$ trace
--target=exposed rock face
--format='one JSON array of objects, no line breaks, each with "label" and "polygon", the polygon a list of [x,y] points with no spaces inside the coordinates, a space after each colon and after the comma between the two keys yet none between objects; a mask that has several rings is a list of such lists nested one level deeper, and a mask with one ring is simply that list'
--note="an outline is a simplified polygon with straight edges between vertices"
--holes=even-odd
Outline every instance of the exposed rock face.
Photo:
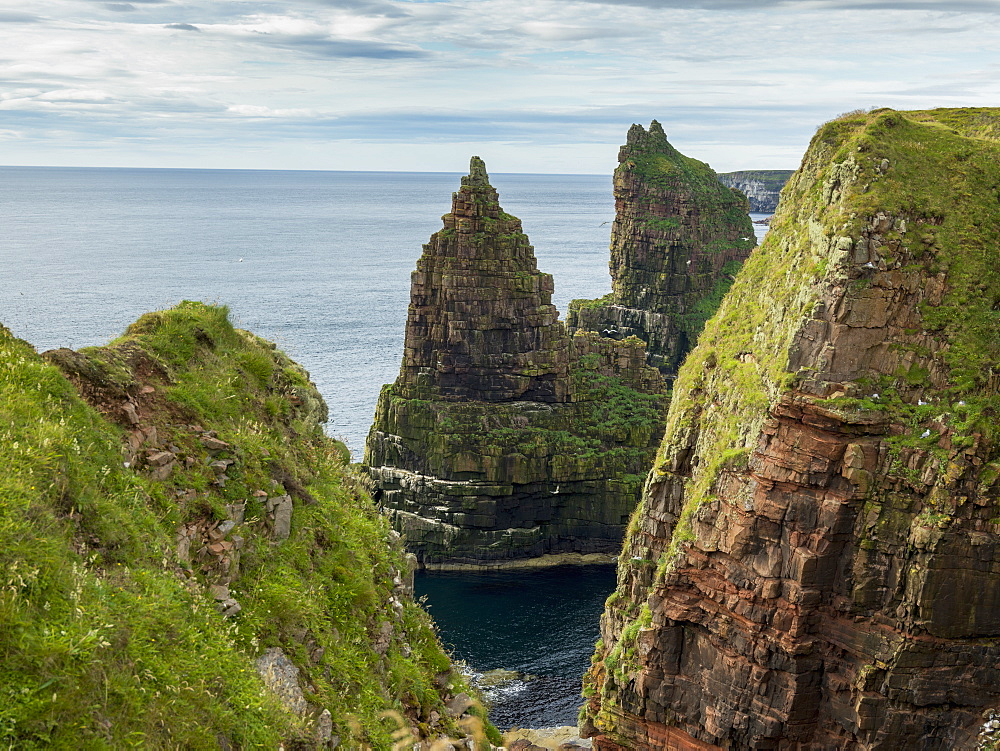
[{"label": "exposed rock face", "polygon": [[444,217],[444,229],[432,237],[412,276],[411,303],[407,324],[403,364],[397,385],[402,395],[415,398],[425,394],[443,397],[498,402],[520,399],[545,402],[566,402],[569,394],[568,341],[558,319],[558,312],[550,301],[553,288],[552,276],[538,271],[532,249],[518,219],[501,211],[496,190],[489,184],[483,161],[476,156],[459,192],[454,194],[452,212]]},{"label": "exposed rock face", "polygon": [[613,292],[607,297],[592,301],[576,300],[571,303],[567,323],[570,330],[596,331],[617,340],[633,334],[647,343],[650,362],[671,378],[731,284],[734,275],[756,243],[745,197],[721,185],[710,166],[680,154],[667,140],[661,125],[654,120],[648,132],[639,125],[633,125],[619,154],[619,165],[614,178],[616,217],[612,230],[610,266]]},{"label": "exposed rock face", "polygon": [[725,186],[741,191],[748,199],[750,211],[761,213],[773,213],[777,207],[781,190],[793,174],[793,170],[749,170],[718,174],[718,179]]},{"label": "exposed rock face", "polygon": [[396,383],[383,389],[364,458],[396,525],[423,564],[486,564],[553,553],[616,553],[662,430],[664,382],[656,370],[645,366],[645,348],[640,340],[615,341],[585,334],[569,337],[551,301],[552,277],[537,270],[533,250],[517,219],[503,212],[480,159],[475,158],[440,232],[431,237],[414,273],[402,368]]},{"label": "exposed rock face", "polygon": [[996,411],[1000,401],[1000,276],[999,145],[994,141],[1000,110],[970,110],[899,113],[882,110],[829,123],[819,131],[786,193],[766,241],[750,258],[676,380],[665,439],[620,560],[618,590],[608,602],[594,666],[587,678],[585,729],[599,749],[974,749],[985,710],[1000,706],[1000,493]]}]

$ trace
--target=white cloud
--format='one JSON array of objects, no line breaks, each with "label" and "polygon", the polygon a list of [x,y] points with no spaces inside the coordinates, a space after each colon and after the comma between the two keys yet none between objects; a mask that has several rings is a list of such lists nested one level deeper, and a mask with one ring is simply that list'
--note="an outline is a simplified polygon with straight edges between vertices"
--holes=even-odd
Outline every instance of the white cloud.
[{"label": "white cloud", "polygon": [[301,108],[297,109],[272,109],[266,106],[245,104],[229,105],[227,112],[241,116],[261,118],[293,118],[291,117],[303,118],[315,116],[316,112],[313,110]]},{"label": "white cloud", "polygon": [[[495,171],[605,171],[629,124],[659,118],[681,149],[722,169],[795,166],[815,125],[843,111],[865,106],[995,105],[1000,90],[995,62],[1000,51],[1000,2],[973,0],[949,4],[918,0],[894,3],[877,0],[765,0],[752,6],[733,0],[590,2],[586,0],[298,0],[227,3],[193,0],[183,3],[130,1],[128,12],[81,0],[33,0],[30,14],[10,0],[7,11],[0,5],[0,38],[0,102],[5,128],[22,135],[3,157],[12,163],[48,163],[75,158],[74,144],[91,144],[79,158],[135,159],[137,164],[282,167],[303,162],[314,168],[462,169],[434,162],[450,147],[478,143],[503,155]],[[129,143],[128,152],[114,152],[116,143]],[[259,161],[247,166],[248,151]]]}]

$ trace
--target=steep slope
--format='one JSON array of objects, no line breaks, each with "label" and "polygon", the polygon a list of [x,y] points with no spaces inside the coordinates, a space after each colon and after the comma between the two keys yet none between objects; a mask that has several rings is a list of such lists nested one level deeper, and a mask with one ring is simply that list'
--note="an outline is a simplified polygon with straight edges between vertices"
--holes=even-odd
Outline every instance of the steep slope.
[{"label": "steep slope", "polygon": [[399,739],[462,733],[444,705],[465,688],[437,641],[427,615],[412,602],[405,554],[346,465],[346,447],[322,435],[326,408],[305,372],[264,340],[231,327],[224,308],[185,302],[173,310],[145,315],[116,343],[79,352],[56,350],[40,355],[0,326],[0,581],[0,739],[16,748],[243,748],[312,747],[389,748]]},{"label": "steep slope", "polygon": [[793,174],[793,170],[747,170],[727,173],[719,173],[718,180],[727,187],[738,190],[748,197],[750,211],[762,213],[773,213],[777,207],[781,190]]},{"label": "steep slope", "polygon": [[641,480],[652,460],[663,427],[662,377],[645,363],[645,349],[639,340],[614,341],[583,334],[569,338],[551,301],[552,277],[538,271],[532,247],[516,218],[503,212],[480,159],[475,156],[440,230],[431,237],[413,275],[403,361],[398,380],[382,390],[364,458],[382,500],[409,547],[425,565],[493,565],[553,554],[617,553],[628,517],[638,500]]},{"label": "steep slope", "polygon": [[1000,155],[998,110],[941,110],[905,113],[882,110],[833,121],[821,128],[788,186],[765,243],[751,256],[676,380],[664,442],[633,521],[587,685],[584,723],[600,749],[831,749],[974,749],[984,710],[1000,706],[1000,500],[997,411],[1000,403]]},{"label": "steep slope", "polygon": [[706,320],[714,313],[743,261],[756,243],[745,197],[721,185],[710,166],[680,154],[668,141],[660,124],[654,120],[648,130],[633,124],[619,155],[619,164],[614,177],[616,217],[612,230],[610,267],[613,293],[598,300],[572,300],[566,322],[570,331],[596,331],[618,340],[633,334],[647,343],[649,362],[671,378],[695,342]]}]

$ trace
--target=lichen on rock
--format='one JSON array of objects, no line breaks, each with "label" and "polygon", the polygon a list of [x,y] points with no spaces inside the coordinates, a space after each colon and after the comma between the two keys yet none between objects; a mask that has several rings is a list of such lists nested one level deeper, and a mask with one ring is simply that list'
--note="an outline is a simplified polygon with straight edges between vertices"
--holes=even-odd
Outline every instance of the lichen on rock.
[{"label": "lichen on rock", "polygon": [[672,379],[708,318],[714,313],[739,268],[757,242],[744,195],[720,184],[717,175],[708,165],[679,153],[668,141],[660,123],[653,120],[648,130],[633,124],[619,154],[619,164],[614,177],[616,216],[612,229],[610,267],[613,292],[599,300],[573,300],[566,323],[571,331],[594,331],[618,340],[634,334],[648,344],[649,361]]},{"label": "lichen on rock", "polygon": [[475,157],[440,231],[432,235],[414,271],[401,372],[395,383],[382,390],[364,461],[395,524],[424,565],[486,565],[551,554],[616,552],[662,430],[664,385],[658,373],[645,365],[645,346],[635,338],[619,342],[587,334],[569,337],[551,301],[552,277],[538,270],[532,247],[517,218],[502,211],[482,161]]},{"label": "lichen on rock", "polygon": [[593,667],[586,680],[583,724],[599,749],[712,748],[861,749],[974,749],[984,713],[1000,706],[1000,536],[997,410],[1000,406],[1000,263],[998,110],[855,113],[822,126],[784,193],[768,238],[750,257],[676,379],[665,438],[621,557],[618,590],[608,601]]}]

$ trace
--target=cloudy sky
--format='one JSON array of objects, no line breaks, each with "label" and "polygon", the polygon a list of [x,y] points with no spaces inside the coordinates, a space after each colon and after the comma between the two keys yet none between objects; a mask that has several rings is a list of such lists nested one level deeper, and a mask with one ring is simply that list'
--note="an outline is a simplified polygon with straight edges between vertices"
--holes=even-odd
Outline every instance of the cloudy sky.
[{"label": "cloudy sky", "polygon": [[675,146],[723,171],[748,168],[795,168],[815,126],[847,110],[879,106],[906,108],[1000,105],[1000,0],[308,0],[0,0],[0,164],[461,171],[472,153],[483,155],[493,172],[610,172],[629,124],[659,119]]}]

